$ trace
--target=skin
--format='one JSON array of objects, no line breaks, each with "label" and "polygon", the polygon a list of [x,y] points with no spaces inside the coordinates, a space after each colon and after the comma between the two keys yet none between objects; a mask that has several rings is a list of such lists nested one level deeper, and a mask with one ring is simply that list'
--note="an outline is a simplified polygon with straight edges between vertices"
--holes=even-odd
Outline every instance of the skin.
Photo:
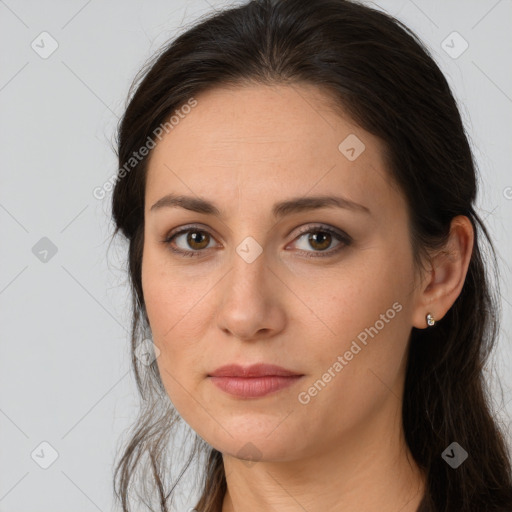
[{"label": "skin", "polygon": [[[223,454],[228,488],[222,512],[291,511],[412,512],[417,509],[425,488],[425,478],[412,459],[403,436],[401,413],[406,357],[411,327],[427,328],[425,316],[429,311],[439,322],[461,292],[473,244],[473,231],[467,217],[454,218],[449,244],[422,273],[413,264],[405,199],[388,175],[382,156],[383,142],[330,109],[327,96],[314,86],[249,86],[213,89],[197,96],[198,105],[158,143],[150,158],[145,195],[145,233],[142,270],[143,293],[154,342],[160,351],[157,362],[166,391],[182,418],[205,440]],[[250,364],[267,361],[305,375],[289,388],[258,398],[235,398],[213,385],[207,374],[226,363]],[[273,204],[292,197],[339,194],[370,209],[370,214],[334,207],[293,213],[277,220],[272,217]],[[397,302],[402,307],[350,361],[305,405],[297,399],[327,372],[363,330],[374,325]],[[218,205],[222,218],[171,206],[150,210],[153,204],[168,193],[204,198]],[[200,252],[199,258],[176,255],[163,241],[171,231],[194,223],[204,238],[194,244],[184,233],[173,240],[175,249]],[[354,240],[348,245],[334,237],[314,242],[298,230],[311,226],[312,235],[327,227],[347,233]],[[355,134],[365,145],[364,151],[352,162],[337,147],[350,134]],[[235,249],[249,236],[256,240],[263,252],[249,264]]]}]

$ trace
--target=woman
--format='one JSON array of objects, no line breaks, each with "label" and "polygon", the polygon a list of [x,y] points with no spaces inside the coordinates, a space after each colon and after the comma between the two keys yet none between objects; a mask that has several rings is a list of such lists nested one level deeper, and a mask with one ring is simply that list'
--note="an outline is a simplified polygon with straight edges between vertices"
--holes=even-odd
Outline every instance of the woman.
[{"label": "woman", "polygon": [[[133,290],[132,362],[142,399],[140,416],[116,469],[116,492],[125,511],[129,510],[129,491],[141,476],[146,485],[141,500],[152,510],[169,510],[175,487],[191,462],[204,456],[202,489],[195,509],[202,512],[297,511],[512,511],[512,476],[507,445],[490,409],[483,369],[497,335],[496,298],[482,259],[482,243],[489,235],[474,209],[476,193],[475,165],[457,107],[446,80],[422,43],[399,21],[383,13],[346,0],[260,0],[214,14],[186,31],[159,54],[141,79],[120,124],[118,143],[119,171],[112,199],[116,228],[129,242],[129,272]],[[179,478],[171,477],[170,445],[182,420],[194,431],[194,447]],[[140,355],[149,346],[150,360]]]}]

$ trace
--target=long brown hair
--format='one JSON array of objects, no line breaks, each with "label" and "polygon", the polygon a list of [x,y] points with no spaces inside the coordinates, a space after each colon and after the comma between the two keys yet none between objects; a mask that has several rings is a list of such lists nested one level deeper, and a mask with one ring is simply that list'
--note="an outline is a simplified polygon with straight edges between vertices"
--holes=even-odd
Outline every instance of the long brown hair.
[{"label": "long brown hair", "polygon": [[[428,486],[420,509],[427,512],[512,511],[512,483],[510,454],[498,420],[493,417],[490,395],[483,372],[499,332],[498,268],[495,251],[487,231],[474,206],[477,190],[476,167],[456,102],[443,74],[419,38],[399,21],[389,15],[348,0],[257,0],[215,13],[201,20],[162,49],[134,81],[135,91],[120,122],[118,133],[119,170],[111,202],[117,235],[120,231],[128,243],[129,274],[133,297],[133,319],[131,343],[133,369],[142,400],[139,415],[117,465],[114,477],[116,497],[121,500],[123,511],[129,511],[129,492],[137,482],[144,482],[144,495],[138,497],[152,510],[153,499],[161,512],[169,510],[176,486],[191,462],[203,458],[200,498],[195,508],[201,512],[220,512],[226,487],[222,455],[196,436],[187,462],[177,479],[170,476],[171,465],[167,456],[180,419],[163,388],[156,361],[145,367],[134,354],[149,326],[141,282],[142,249],[144,242],[144,196],[148,157],[130,160],[175,113],[199,93],[213,87],[251,83],[266,85],[308,83],[319,87],[362,128],[379,137],[385,144],[390,179],[395,181],[407,197],[411,240],[415,260],[419,266],[428,250],[442,247],[449,233],[451,219],[460,214],[469,217],[475,232],[474,248],[463,289],[450,310],[432,329],[411,329],[403,403],[403,425],[408,446],[417,464],[426,472]],[[454,470],[440,455],[455,441],[470,455]],[[482,257],[488,254],[490,275]]]}]

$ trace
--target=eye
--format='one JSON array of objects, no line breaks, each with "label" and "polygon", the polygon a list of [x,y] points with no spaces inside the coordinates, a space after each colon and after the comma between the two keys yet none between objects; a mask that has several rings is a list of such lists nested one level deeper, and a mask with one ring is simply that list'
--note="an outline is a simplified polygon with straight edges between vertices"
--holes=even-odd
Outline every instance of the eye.
[{"label": "eye", "polygon": [[[175,233],[171,233],[162,243],[167,244],[172,251],[183,256],[192,257],[200,256],[199,252],[202,252],[203,250],[208,248],[208,244],[213,238],[208,231],[203,230],[195,226],[190,226]],[[175,247],[175,241],[182,239],[180,244],[193,248],[194,250],[190,251],[185,248]]]},{"label": "eye", "polygon": [[[350,245],[352,241],[351,237],[345,233],[323,226],[308,226],[305,231],[303,231],[297,240],[305,238],[303,246],[307,249],[308,246],[317,250],[311,251],[302,249],[299,251],[307,257],[327,257],[338,253],[345,247]],[[325,250],[332,244],[333,238],[339,242],[335,247],[336,248],[328,251]],[[324,254],[314,254],[319,252]],[[308,234],[307,238],[304,237]]]},{"label": "eye", "polygon": [[[311,251],[303,248],[298,251],[307,257],[327,257],[337,253],[352,243],[351,237],[345,233],[321,225],[319,226],[308,226],[300,232],[300,236],[295,240],[305,239],[305,235],[309,235],[304,244],[317,250]],[[169,246],[171,251],[185,257],[201,257],[203,252],[207,249],[211,248],[210,243],[215,240],[209,232],[196,226],[188,226],[176,232],[172,232],[161,242]],[[334,250],[325,251],[332,244],[333,239],[339,242]],[[187,246],[195,250],[187,250]],[[316,253],[326,253],[324,254],[314,254]]]}]

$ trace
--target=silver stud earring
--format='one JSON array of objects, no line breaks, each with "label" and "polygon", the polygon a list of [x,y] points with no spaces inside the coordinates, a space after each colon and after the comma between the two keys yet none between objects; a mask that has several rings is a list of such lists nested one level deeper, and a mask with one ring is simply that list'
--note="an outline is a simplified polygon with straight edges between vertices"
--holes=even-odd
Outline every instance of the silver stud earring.
[{"label": "silver stud earring", "polygon": [[428,326],[433,326],[435,325],[435,321],[431,313],[428,313],[426,316],[426,321]]}]

